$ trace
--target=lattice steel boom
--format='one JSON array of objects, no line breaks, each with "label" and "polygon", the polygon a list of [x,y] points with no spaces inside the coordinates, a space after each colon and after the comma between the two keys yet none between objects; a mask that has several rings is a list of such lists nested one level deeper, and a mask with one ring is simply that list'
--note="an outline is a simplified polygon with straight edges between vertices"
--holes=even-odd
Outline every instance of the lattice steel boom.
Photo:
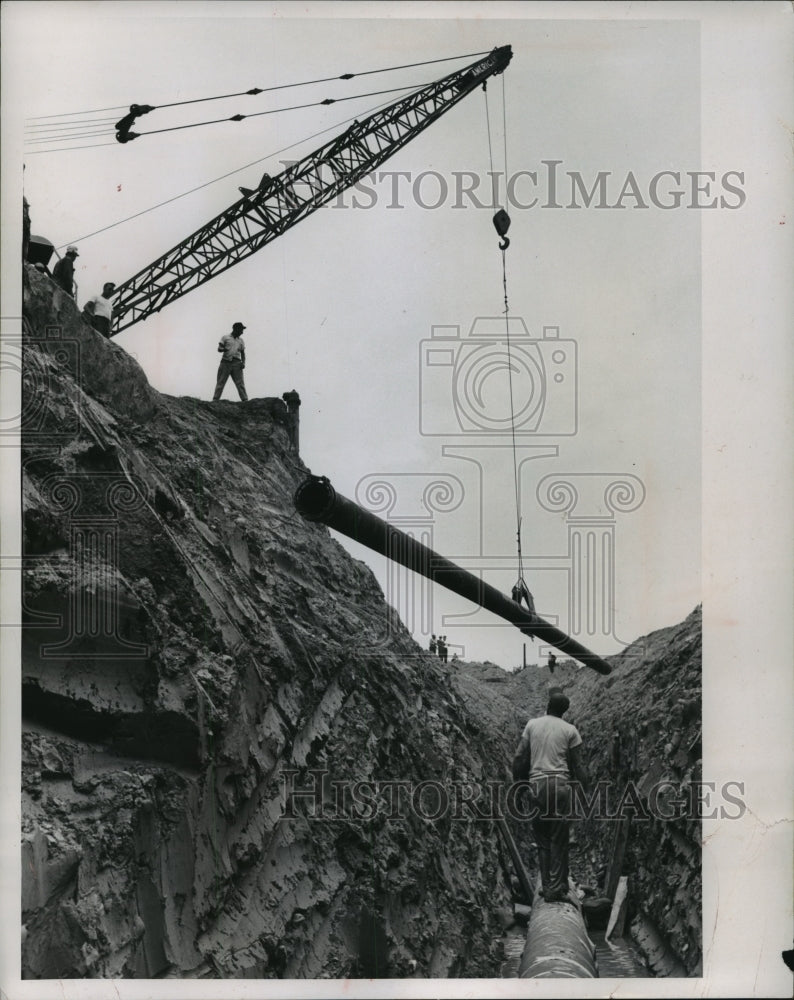
[{"label": "lattice steel boom", "polygon": [[372,171],[486,80],[504,71],[512,56],[511,46],[502,46],[477,61],[401,99],[361,121],[357,121],[336,138],[284,170],[259,189],[244,197],[119,287],[114,298],[114,335],[143,319],[251,255]]}]

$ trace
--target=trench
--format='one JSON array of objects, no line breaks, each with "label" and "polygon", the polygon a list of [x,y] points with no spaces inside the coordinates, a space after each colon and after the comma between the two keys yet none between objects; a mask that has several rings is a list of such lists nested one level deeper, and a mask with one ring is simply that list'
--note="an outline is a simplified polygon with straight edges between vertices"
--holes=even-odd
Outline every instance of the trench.
[{"label": "trench", "polygon": [[595,947],[599,978],[648,978],[652,974],[629,940],[622,938],[607,941],[604,930],[590,930],[590,937]]},{"label": "trench", "polygon": [[[529,909],[529,925],[517,972],[515,964],[518,941],[511,935],[504,940],[504,975],[526,978],[632,978],[652,976],[655,968],[662,976],[687,974],[643,912],[642,889],[634,892],[634,901],[629,899],[626,850],[630,839],[631,820],[623,818],[612,825],[609,842],[592,842],[590,857],[601,854],[601,878],[594,878],[593,865],[587,865],[591,887],[598,885],[597,895],[606,906],[611,929],[613,917],[618,920],[609,940],[593,909],[588,909],[594,926],[592,932],[581,905],[547,903],[527,886],[527,874],[513,848],[516,881],[524,887],[525,910]],[[306,520],[322,523],[495,614],[519,628],[522,633],[542,639],[599,675],[612,675],[613,666],[556,627],[518,605],[487,584],[368,511],[337,494],[326,477],[309,476],[298,488],[293,499],[297,510]],[[644,937],[652,964],[654,946],[661,957],[653,966],[644,963],[639,952],[627,939],[631,924],[626,920],[629,910],[638,924],[638,937]],[[612,780],[618,778],[624,749],[620,732],[615,730],[608,753],[600,763],[612,765]],[[665,770],[658,758],[639,780],[641,800]],[[634,748],[633,770],[637,768],[637,744]],[[700,746],[697,739],[691,743],[688,753]],[[602,686],[610,688],[616,677],[612,676]],[[583,836],[594,835],[592,828],[584,828]],[[685,724],[687,713],[682,710],[681,719]],[[615,783],[627,789],[625,780]],[[691,703],[699,707],[699,699]]]}]

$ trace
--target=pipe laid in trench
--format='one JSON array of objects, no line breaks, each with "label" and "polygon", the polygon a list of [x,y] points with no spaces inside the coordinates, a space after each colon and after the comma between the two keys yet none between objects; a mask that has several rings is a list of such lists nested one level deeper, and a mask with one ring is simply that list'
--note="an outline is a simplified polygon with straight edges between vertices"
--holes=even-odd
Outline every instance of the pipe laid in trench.
[{"label": "pipe laid in trench", "polygon": [[296,489],[294,501],[298,512],[307,520],[320,522],[375,551],[486,609],[514,625],[524,634],[535,636],[567,655],[604,675],[612,673],[610,665],[558,628],[526,610],[499,591],[353,502],[337,494],[327,478],[311,476]]},{"label": "pipe laid in trench", "polygon": [[529,921],[526,942],[519,967],[519,978],[598,978],[594,946],[588,935],[579,906],[572,901],[547,903],[540,894],[536,893]]}]

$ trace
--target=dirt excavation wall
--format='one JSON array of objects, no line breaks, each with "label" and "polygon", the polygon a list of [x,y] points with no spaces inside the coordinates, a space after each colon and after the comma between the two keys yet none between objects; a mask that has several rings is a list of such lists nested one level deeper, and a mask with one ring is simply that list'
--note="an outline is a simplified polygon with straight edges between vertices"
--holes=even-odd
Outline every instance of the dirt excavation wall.
[{"label": "dirt excavation wall", "polygon": [[[510,901],[492,824],[426,817],[400,805],[390,814],[381,799],[355,813],[317,776],[324,768],[333,781],[418,782],[482,778],[483,736],[435,661],[421,652],[387,606],[370,570],[348,556],[323,527],[310,526],[293,511],[292,494],[307,472],[290,444],[283,401],[255,399],[248,408],[159,395],[130,355],[83,324],[72,301],[35,269],[27,269],[25,296],[24,589],[23,716],[23,977],[209,977],[488,976],[498,967],[496,910]],[[316,793],[295,800],[285,816],[289,789]]]},{"label": "dirt excavation wall", "polygon": [[611,661],[615,672],[602,684],[568,673],[561,685],[571,700],[570,718],[580,720],[590,748],[592,778],[608,781],[625,818],[621,829],[616,822],[601,822],[597,817],[583,823],[582,837],[596,849],[609,867],[618,851],[617,865],[629,878],[629,906],[633,932],[646,954],[652,969],[658,975],[702,975],[701,900],[701,863],[702,823],[697,817],[699,809],[708,816],[712,807],[702,809],[701,768],[701,677],[702,621],[700,607],[678,626],[660,630],[640,639]]},{"label": "dirt excavation wall", "polygon": [[[434,799],[433,788],[502,779],[526,718],[544,711],[550,680],[568,693],[593,777],[638,787],[640,800],[663,778],[680,793],[700,777],[700,616],[648,637],[613,659],[609,678],[562,663],[554,676],[533,667],[511,676],[494,665],[447,664],[419,649],[385,601],[372,573],[317,526],[296,515],[291,497],[307,472],[291,442],[291,419],[281,398],[218,404],[157,394],[134,359],[83,323],[72,300],[33,267],[24,276],[23,580],[22,965],[24,978],[115,977],[492,977],[500,974],[502,929],[511,912],[511,870],[493,823]],[[687,819],[631,821],[615,868],[617,823],[592,818],[578,831],[572,873],[600,893],[615,872],[629,875],[629,920],[657,975],[698,974],[700,958],[700,824]],[[537,874],[527,824],[512,824],[532,875]]]}]

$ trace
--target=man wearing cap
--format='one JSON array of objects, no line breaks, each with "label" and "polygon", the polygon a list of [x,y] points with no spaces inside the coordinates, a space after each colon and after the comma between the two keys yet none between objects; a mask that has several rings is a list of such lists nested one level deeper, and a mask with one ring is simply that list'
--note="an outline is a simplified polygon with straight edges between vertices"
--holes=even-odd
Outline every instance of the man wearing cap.
[{"label": "man wearing cap", "polygon": [[91,325],[106,338],[110,337],[112,322],[112,299],[114,295],[116,286],[113,282],[108,282],[103,285],[102,295],[97,295],[85,303],[84,310]]},{"label": "man wearing cap", "polygon": [[53,278],[58,285],[68,294],[74,298],[74,262],[76,257],[79,256],[77,248],[71,244],[67,249],[66,254],[63,258],[59,259],[53,270]]},{"label": "man wearing cap", "polygon": [[222,337],[218,345],[218,352],[223,355],[219,365],[213,401],[220,400],[223,389],[230,375],[238,391],[241,401],[246,402],[248,398],[244,382],[243,371],[245,367],[245,347],[242,337],[243,330],[247,328],[240,322],[234,322],[232,332]]}]

